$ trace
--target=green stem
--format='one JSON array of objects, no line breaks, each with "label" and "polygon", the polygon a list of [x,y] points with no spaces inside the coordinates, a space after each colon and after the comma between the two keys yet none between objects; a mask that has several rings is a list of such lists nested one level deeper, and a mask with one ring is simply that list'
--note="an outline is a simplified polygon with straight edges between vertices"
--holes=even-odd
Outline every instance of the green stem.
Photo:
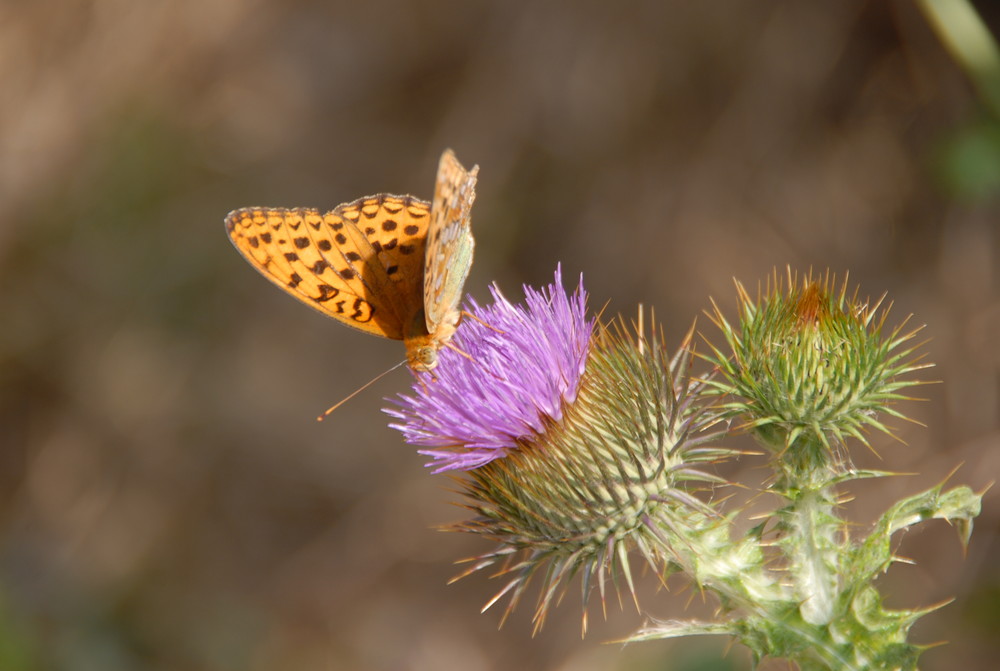
[{"label": "green stem", "polygon": [[833,617],[839,586],[836,572],[837,556],[836,534],[839,528],[839,520],[836,515],[831,488],[798,490],[793,501],[782,513],[789,534],[781,543],[786,548],[792,580],[800,603],[800,613],[804,621],[814,625],[827,625]]}]

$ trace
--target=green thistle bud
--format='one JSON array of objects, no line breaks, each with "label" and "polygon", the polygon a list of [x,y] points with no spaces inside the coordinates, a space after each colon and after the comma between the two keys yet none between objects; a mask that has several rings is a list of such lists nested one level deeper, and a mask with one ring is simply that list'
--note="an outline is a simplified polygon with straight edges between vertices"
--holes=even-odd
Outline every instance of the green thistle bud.
[{"label": "green thistle bud", "polygon": [[892,435],[879,418],[880,413],[907,419],[888,404],[908,398],[899,391],[920,382],[899,380],[900,376],[929,366],[913,356],[917,346],[904,347],[920,329],[903,332],[906,322],[885,333],[888,308],[881,310],[882,298],[873,304],[858,299],[857,290],[849,296],[846,278],[838,291],[830,274],[817,281],[810,275],[799,281],[789,269],[786,290],[776,274],[770,287],[754,301],[737,281],[741,318],[738,327],[731,326],[716,305],[711,319],[720,327],[733,355],[726,356],[716,349],[712,359],[723,375],[711,384],[717,394],[733,396],[734,400],[726,406],[731,415],[745,417],[747,426],[762,444],[780,454],[790,467],[810,468],[820,464],[838,465],[841,455],[836,451],[848,436],[869,445],[865,430],[872,428]]}]

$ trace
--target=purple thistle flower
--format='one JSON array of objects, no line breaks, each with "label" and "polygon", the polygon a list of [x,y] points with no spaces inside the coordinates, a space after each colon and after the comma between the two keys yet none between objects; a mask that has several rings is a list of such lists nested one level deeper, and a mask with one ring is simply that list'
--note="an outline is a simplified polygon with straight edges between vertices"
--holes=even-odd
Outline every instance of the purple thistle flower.
[{"label": "purple thistle flower", "polygon": [[699,466],[731,456],[732,451],[706,446],[715,416],[702,402],[703,383],[689,379],[690,331],[676,356],[669,356],[655,322],[647,332],[641,310],[636,324],[599,325],[586,317],[586,294],[581,284],[568,296],[557,268],[554,283],[540,291],[525,287],[525,305],[515,307],[494,287],[494,304],[484,307],[471,300],[467,305],[476,319],[466,319],[452,341],[463,353],[442,350],[436,376],[419,375],[410,393],[396,397],[387,413],[399,420],[394,426],[430,460],[435,471],[464,470],[466,475],[457,478],[466,506],[477,516],[448,528],[483,536],[498,545],[475,559],[467,574],[493,567],[508,580],[495,599],[509,595],[508,614],[520,600],[530,580],[546,563],[543,591],[536,609],[536,627],[541,627],[549,607],[561,599],[571,576],[582,575],[584,597],[597,585],[604,599],[608,576],[625,575],[626,589],[636,597],[626,557],[629,549],[640,548],[650,565],[660,571],[659,557],[670,556],[674,526],[681,520],[703,519],[706,533],[713,533],[720,520],[691,493],[695,488],[721,481]]},{"label": "purple thistle flower", "polygon": [[409,444],[425,447],[418,452],[431,458],[435,472],[475,469],[516,449],[519,441],[543,432],[546,421],[562,419],[564,405],[575,401],[584,370],[594,323],[586,317],[586,294],[581,281],[571,297],[562,286],[561,268],[556,269],[554,283],[541,291],[524,286],[526,308],[510,303],[495,285],[490,290],[495,303],[483,307],[470,297],[467,310],[484,324],[467,317],[451,342],[472,359],[444,348],[434,376],[418,376],[411,394],[389,399],[397,406],[384,411],[402,422],[390,425],[401,431]]}]

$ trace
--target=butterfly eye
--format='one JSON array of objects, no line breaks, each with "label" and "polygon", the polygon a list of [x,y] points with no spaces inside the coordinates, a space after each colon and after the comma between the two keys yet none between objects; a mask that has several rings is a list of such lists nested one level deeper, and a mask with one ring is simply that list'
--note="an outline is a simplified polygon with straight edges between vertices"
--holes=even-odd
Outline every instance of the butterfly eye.
[{"label": "butterfly eye", "polygon": [[429,346],[422,346],[415,349],[409,361],[410,366],[415,370],[423,372],[429,371],[436,367],[438,363],[437,351],[435,347]]}]

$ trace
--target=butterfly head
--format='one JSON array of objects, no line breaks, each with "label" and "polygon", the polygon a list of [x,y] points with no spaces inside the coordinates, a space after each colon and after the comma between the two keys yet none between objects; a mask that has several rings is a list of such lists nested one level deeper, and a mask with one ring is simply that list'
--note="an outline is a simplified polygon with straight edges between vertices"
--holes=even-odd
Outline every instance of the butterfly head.
[{"label": "butterfly head", "polygon": [[404,335],[404,343],[406,347],[407,364],[414,372],[429,372],[438,366],[438,351],[440,344],[433,335],[429,333],[426,327],[424,310],[420,309],[413,316],[409,326],[409,332]]},{"label": "butterfly head", "polygon": [[410,368],[417,372],[429,372],[438,366],[438,355],[437,348],[429,344],[422,344],[413,347],[409,347],[407,351],[407,362]]}]

